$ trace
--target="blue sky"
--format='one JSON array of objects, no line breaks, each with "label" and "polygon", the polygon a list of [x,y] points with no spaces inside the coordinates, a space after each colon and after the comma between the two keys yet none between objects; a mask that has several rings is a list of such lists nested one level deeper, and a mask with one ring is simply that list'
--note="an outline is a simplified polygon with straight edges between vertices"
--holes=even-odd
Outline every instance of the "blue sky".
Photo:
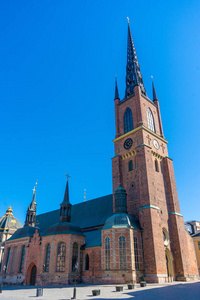
[{"label": "blue sky", "polygon": [[200,2],[183,0],[165,1],[150,0],[137,1],[133,0],[121,1],[70,1],[66,0],[54,1],[19,1],[0,1],[0,99],[1,103],[0,116],[1,163],[0,174],[0,216],[4,214],[10,204],[15,216],[24,223],[26,210],[32,198],[32,191],[36,179],[38,180],[37,197],[37,212],[41,213],[58,208],[63,198],[66,181],[65,173],[70,172],[70,199],[72,204],[83,201],[85,188],[87,193],[87,200],[112,193],[112,183],[111,160],[114,154],[114,145],[112,141],[115,136],[114,111],[114,79],[117,74],[120,98],[124,98],[125,82],[127,28],[126,16],[129,16],[132,33],[148,97],[152,98],[151,83],[151,75],[155,76],[154,81],[160,105],[165,137],[168,141],[169,156],[173,159],[181,210],[185,220],[194,219],[200,220],[200,175],[199,150],[200,108],[199,104],[200,86],[199,82],[200,76]]}]

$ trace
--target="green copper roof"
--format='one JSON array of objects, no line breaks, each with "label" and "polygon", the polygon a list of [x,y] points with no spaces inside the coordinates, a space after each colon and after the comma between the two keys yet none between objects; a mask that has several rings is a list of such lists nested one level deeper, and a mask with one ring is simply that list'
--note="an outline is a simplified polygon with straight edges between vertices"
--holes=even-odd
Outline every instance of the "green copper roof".
[{"label": "green copper roof", "polygon": [[[98,198],[88,201],[77,204],[72,206],[72,212],[71,223],[63,222],[63,224],[67,225],[66,227],[62,227],[58,226],[59,221],[59,217],[60,209],[52,211],[36,216],[36,226],[39,230],[41,236],[44,235],[61,234],[65,231],[64,235],[68,233],[75,234],[80,233],[80,229],[101,226],[103,226],[107,218],[111,216],[113,212],[113,194]],[[86,235],[86,240],[88,240],[89,245],[95,246],[100,244],[101,240],[100,237],[101,231],[97,232],[96,233],[97,229],[92,233],[84,232],[80,235]],[[22,237],[28,236],[32,236],[36,228],[34,227],[24,227],[17,231],[15,235],[13,235],[12,239],[18,239]],[[91,236],[95,237],[93,242]],[[71,225],[68,227],[67,223]]]},{"label": "green copper roof", "polygon": [[65,234],[72,234],[77,235],[84,236],[84,235],[81,231],[80,227],[76,226],[73,224],[69,222],[59,222],[55,224],[47,228],[47,229],[43,235],[46,236],[52,235]]},{"label": "green copper roof", "polygon": [[115,214],[106,220],[105,224],[103,228],[104,231],[104,229],[117,228],[128,228],[141,229],[138,222],[137,221],[133,219],[133,217],[125,213],[118,213],[116,214]]},{"label": "green copper roof", "polygon": [[86,235],[85,242],[87,248],[90,247],[101,246],[101,230],[92,230],[94,231],[90,231],[84,232],[85,237]]},{"label": "green copper roof", "polygon": [[38,229],[37,227],[25,226],[27,227],[23,227],[19,229],[12,235],[10,239],[8,239],[9,241],[12,240],[18,239],[26,237],[33,237],[33,233],[34,234],[36,229]]},{"label": "green copper roof", "polygon": [[[98,198],[88,201],[73,205],[71,213],[71,223],[75,225],[80,227],[81,229],[86,228],[97,226],[103,226],[107,218],[113,214],[113,197],[112,195],[113,194]],[[40,229],[43,234],[47,229],[49,227],[60,221],[59,220],[59,215],[60,209],[53,211],[49,212],[36,216],[36,224]]]}]

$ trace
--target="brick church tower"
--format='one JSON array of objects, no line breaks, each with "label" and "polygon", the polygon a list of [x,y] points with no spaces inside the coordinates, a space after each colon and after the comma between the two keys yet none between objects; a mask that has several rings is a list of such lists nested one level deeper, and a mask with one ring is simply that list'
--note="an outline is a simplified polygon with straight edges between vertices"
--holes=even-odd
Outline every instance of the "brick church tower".
[{"label": "brick church tower", "polygon": [[[184,226],[184,221],[180,211],[179,203],[174,174],[172,159],[168,157],[167,141],[164,136],[163,131],[158,98],[153,83],[153,101],[148,98],[145,89],[135,48],[132,37],[129,22],[128,25],[128,35],[125,97],[120,100],[118,91],[117,82],[115,88],[115,112],[116,136],[114,140],[115,148],[115,155],[112,160],[113,176],[113,196],[120,183],[126,191],[127,195],[127,213],[139,221],[142,231],[142,240],[144,259],[144,267],[145,271],[144,278],[149,282],[165,282],[173,280],[182,280],[184,281],[196,278],[198,273],[193,243]],[[115,201],[113,201],[113,210],[115,213]]]}]

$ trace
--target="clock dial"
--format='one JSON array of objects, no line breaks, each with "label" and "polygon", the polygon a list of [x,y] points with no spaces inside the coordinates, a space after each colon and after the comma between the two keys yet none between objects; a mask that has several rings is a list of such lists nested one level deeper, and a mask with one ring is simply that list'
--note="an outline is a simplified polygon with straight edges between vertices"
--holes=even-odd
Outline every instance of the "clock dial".
[{"label": "clock dial", "polygon": [[157,140],[155,139],[154,138],[153,143],[154,147],[158,150],[160,147],[160,146]]},{"label": "clock dial", "polygon": [[124,148],[127,149],[131,148],[132,144],[133,144],[133,140],[131,138],[127,138],[129,139],[125,140],[124,144]]}]

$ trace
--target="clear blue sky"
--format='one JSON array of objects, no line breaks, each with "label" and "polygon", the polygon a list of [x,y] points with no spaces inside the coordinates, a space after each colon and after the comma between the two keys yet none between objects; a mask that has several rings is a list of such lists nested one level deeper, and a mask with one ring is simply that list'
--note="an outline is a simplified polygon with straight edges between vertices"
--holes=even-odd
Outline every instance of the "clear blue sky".
[{"label": "clear blue sky", "polygon": [[114,155],[114,145],[112,141],[115,135],[114,112],[114,78],[117,73],[120,97],[124,98],[125,84],[127,26],[126,16],[130,17],[130,24],[143,77],[148,96],[152,99],[151,81],[152,74],[160,104],[165,137],[168,141],[169,155],[174,161],[174,165],[181,210],[185,220],[194,219],[200,220],[200,170],[199,156],[200,140],[199,136],[200,124],[200,1],[194,0],[142,1],[128,0],[124,1],[102,0],[89,1],[49,0],[15,1],[9,0],[0,2],[0,91],[0,139],[1,143],[0,154],[0,217],[4,214],[10,204],[13,208],[15,216],[24,223],[26,210],[32,198],[32,190],[38,178],[37,198],[37,213],[58,209],[63,198],[66,180],[65,173],[70,172],[70,199],[72,204],[83,201],[84,188],[87,190],[87,200],[112,193],[111,159]]}]

